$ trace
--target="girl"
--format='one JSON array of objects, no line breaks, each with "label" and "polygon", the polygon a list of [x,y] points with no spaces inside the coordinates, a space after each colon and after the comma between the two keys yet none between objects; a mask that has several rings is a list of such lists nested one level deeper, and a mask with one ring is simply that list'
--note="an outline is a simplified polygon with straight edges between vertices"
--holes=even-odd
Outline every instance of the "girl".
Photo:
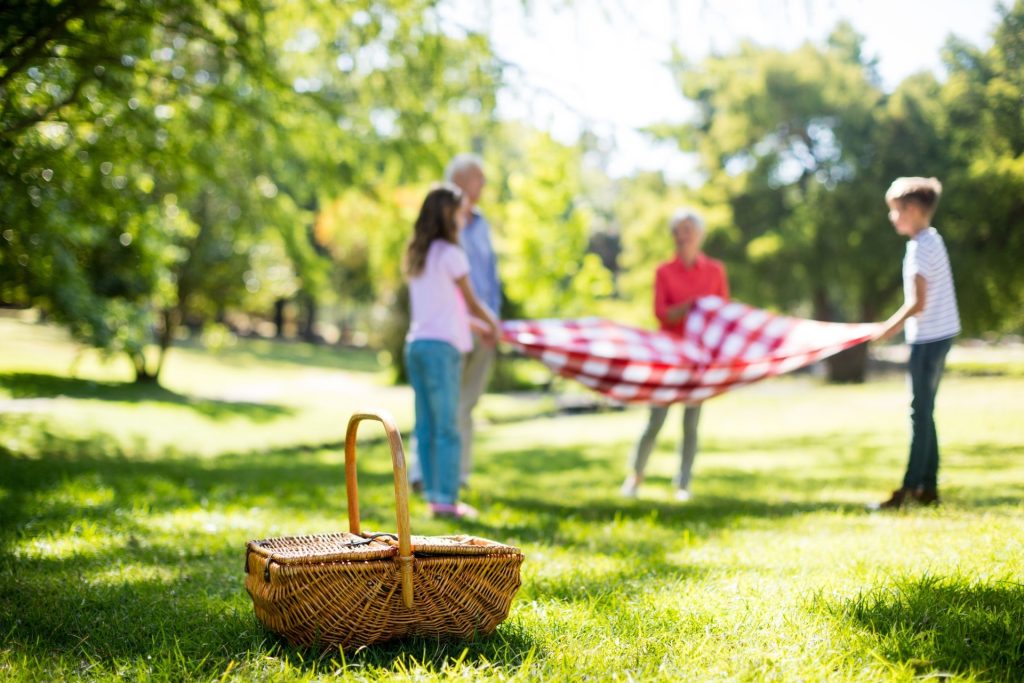
[{"label": "girl", "polygon": [[[415,397],[415,429],[426,497],[433,515],[459,518],[477,515],[473,508],[458,501],[461,445],[457,422],[463,354],[472,349],[471,325],[491,341],[498,337],[498,323],[493,313],[479,302],[468,279],[469,262],[459,243],[459,234],[466,220],[463,192],[452,184],[434,186],[425,199],[415,224],[414,234],[406,250],[404,268],[409,285],[411,312],[410,328],[406,338],[405,363]],[[466,306],[477,317],[471,322]]]}]

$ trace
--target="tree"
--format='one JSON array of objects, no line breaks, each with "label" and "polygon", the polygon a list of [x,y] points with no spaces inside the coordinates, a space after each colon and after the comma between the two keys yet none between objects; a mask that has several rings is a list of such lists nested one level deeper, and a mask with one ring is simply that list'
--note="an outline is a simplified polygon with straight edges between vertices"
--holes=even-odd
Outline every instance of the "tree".
[{"label": "tree", "polygon": [[581,175],[582,157],[580,148],[560,144],[544,133],[527,130],[511,123],[504,131],[496,153],[504,148],[507,153],[489,165],[499,173],[493,174],[499,196],[497,209],[491,217],[497,227],[502,276],[505,293],[526,317],[567,317],[591,314],[598,300],[612,294],[611,276],[597,254],[587,252],[590,239],[590,215],[584,203]]},{"label": "tree", "polygon": [[[281,10],[291,22],[279,49],[296,88],[308,94],[326,116],[321,126],[288,127],[288,137],[299,138],[306,159],[316,159],[312,168],[302,168],[292,184],[305,190],[302,205],[317,215],[308,240],[321,254],[334,257],[326,269],[317,272],[317,284],[302,287],[303,299],[337,298],[359,303],[369,295],[377,302],[392,302],[398,287],[400,254],[411,224],[406,194],[410,188],[425,189],[427,182],[439,179],[450,155],[465,148],[492,125],[501,69],[482,34],[449,35],[438,22],[435,1],[413,0],[339,5],[317,0],[307,12],[293,7]],[[364,252],[369,262],[359,263],[352,256]],[[357,285],[355,294],[343,288],[349,284]],[[400,207],[390,203],[401,198]],[[302,262],[319,263],[306,257]]]},{"label": "tree", "polygon": [[[260,161],[252,154],[268,109],[264,94],[269,90],[281,92],[272,79],[273,61],[261,39],[262,3],[246,1],[226,6],[199,3],[29,2],[15,12],[5,10],[2,54],[4,106],[0,116],[0,144],[7,180],[0,190],[0,220],[5,226],[2,266],[4,302],[37,304],[65,323],[76,338],[112,353],[124,352],[131,358],[139,381],[155,381],[178,325],[203,293],[215,306],[231,302],[232,294],[215,286],[230,283],[243,292],[244,247],[260,233],[262,213],[276,199],[253,169]],[[154,328],[159,342],[156,355],[147,353]]]},{"label": "tree", "polygon": [[[707,245],[726,260],[736,296],[759,305],[789,308],[808,306],[813,317],[829,321],[878,320],[898,291],[899,281],[893,258],[878,258],[878,254],[899,254],[900,243],[885,220],[884,189],[898,175],[940,172],[947,166],[936,128],[934,99],[939,89],[932,77],[911,78],[890,96],[883,92],[872,61],[864,57],[861,38],[847,25],[840,23],[824,47],[806,44],[788,53],[745,43],[735,53],[710,57],[697,67],[680,63],[679,74],[682,90],[698,106],[697,120],[672,132],[683,148],[698,152],[707,184],[697,193],[703,205],[728,207],[728,215],[716,213]],[[863,346],[829,360],[830,379],[862,381],[867,357]]]},{"label": "tree", "polygon": [[940,210],[942,228],[949,244],[961,314],[966,331],[974,333],[989,331],[1021,333],[1024,329],[1024,273],[1018,264],[1024,251],[1024,1],[1018,0],[1011,6],[1001,6],[1001,22],[992,33],[993,45],[985,52],[956,39],[949,39],[943,54],[949,75],[938,98],[943,116],[943,126],[951,163],[943,181],[946,187]]},{"label": "tree", "polygon": [[0,184],[0,292],[2,303],[41,306],[86,343],[132,357],[138,380],[157,380],[165,353],[183,322],[198,324],[265,296],[302,298],[311,328],[317,299],[330,284],[327,251],[315,241],[315,218],[323,200],[352,187],[371,188],[437,171],[448,142],[437,134],[451,118],[431,115],[447,102],[487,112],[498,73],[482,36],[448,37],[437,24],[433,2],[414,0],[337,4],[316,0],[277,6],[262,0],[221,3],[152,1],[125,5],[111,0],[50,2],[36,1],[1,10],[0,77],[4,105],[0,111],[0,167],[7,180]]}]

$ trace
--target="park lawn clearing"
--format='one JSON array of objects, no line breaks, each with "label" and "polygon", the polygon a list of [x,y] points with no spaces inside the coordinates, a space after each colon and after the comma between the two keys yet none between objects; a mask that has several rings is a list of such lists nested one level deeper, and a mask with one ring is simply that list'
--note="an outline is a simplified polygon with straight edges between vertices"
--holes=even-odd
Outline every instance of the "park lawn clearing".
[{"label": "park lawn clearing", "polygon": [[[1019,680],[1024,667],[1024,468],[1020,408],[1024,377],[946,377],[939,393],[937,416],[943,447],[942,507],[868,515],[862,504],[883,498],[903,474],[907,433],[906,387],[899,375],[856,386],[826,386],[807,376],[779,378],[711,400],[705,408],[691,504],[671,501],[680,418],[675,408],[651,461],[648,482],[635,502],[616,498],[629,449],[645,423],[643,408],[568,417],[530,410],[510,397],[488,397],[488,410],[517,416],[481,427],[469,502],[483,510],[480,520],[456,523],[431,520],[418,498],[411,509],[414,534],[467,532],[518,545],[526,552],[522,587],[505,622],[492,637],[458,644],[413,639],[345,654],[292,649],[258,625],[244,590],[242,564],[247,539],[344,529],[345,499],[340,444],[347,415],[361,398],[395,412],[407,433],[411,414],[409,390],[391,388],[365,359],[330,358],[295,347],[242,347],[233,357],[196,348],[174,350],[163,390],[126,386],[122,369],[85,358],[76,381],[66,375],[73,347],[51,328],[1,322],[0,339],[0,401],[36,401],[30,409],[0,412],[0,673],[4,680],[282,680],[369,679],[558,680],[909,680],[927,676],[958,680]],[[388,451],[367,424],[360,459],[361,510],[366,529],[394,530]],[[236,387],[264,387],[264,394],[229,393]]]}]

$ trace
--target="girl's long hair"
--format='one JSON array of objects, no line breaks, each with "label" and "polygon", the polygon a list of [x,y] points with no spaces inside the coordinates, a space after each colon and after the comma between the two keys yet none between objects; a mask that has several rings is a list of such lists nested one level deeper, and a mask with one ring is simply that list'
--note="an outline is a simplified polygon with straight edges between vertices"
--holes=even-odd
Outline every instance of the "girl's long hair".
[{"label": "girl's long hair", "polygon": [[437,239],[442,239],[453,244],[459,243],[456,213],[462,201],[462,191],[452,183],[443,183],[434,186],[427,194],[415,223],[414,233],[406,248],[403,269],[407,278],[417,277],[423,271],[430,246]]}]

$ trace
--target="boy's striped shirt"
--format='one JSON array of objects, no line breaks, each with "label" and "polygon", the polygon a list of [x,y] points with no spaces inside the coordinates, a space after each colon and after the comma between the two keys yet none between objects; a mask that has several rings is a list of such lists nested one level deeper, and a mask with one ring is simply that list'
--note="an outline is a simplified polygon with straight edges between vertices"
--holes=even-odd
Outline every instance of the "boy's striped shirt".
[{"label": "boy's striped shirt", "polygon": [[915,295],[914,282],[916,275],[920,274],[927,282],[924,310],[907,320],[904,328],[907,344],[918,344],[947,339],[956,335],[961,331],[953,278],[947,251],[942,238],[934,227],[929,227],[907,242],[906,253],[903,263],[903,277],[905,298],[910,299]]}]

